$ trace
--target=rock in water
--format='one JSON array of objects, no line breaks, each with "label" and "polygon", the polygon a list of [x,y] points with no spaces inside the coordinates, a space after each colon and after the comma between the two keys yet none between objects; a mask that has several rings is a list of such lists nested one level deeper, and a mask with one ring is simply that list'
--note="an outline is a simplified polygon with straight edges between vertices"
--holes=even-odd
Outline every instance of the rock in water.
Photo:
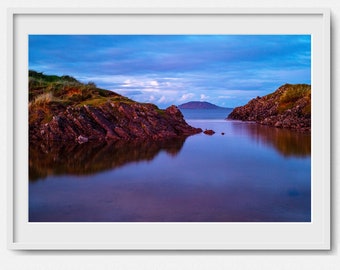
[{"label": "rock in water", "polygon": [[304,132],[311,132],[311,86],[306,84],[299,84],[293,85],[289,84],[285,84],[272,93],[263,97],[258,97],[253,99],[243,106],[235,108],[229,115],[228,119],[247,121],[253,121],[264,125],[273,126],[279,128],[286,128]]},{"label": "rock in water", "polygon": [[207,130],[207,128],[204,132],[204,134],[209,135],[211,135],[215,134],[215,131],[211,130]]}]

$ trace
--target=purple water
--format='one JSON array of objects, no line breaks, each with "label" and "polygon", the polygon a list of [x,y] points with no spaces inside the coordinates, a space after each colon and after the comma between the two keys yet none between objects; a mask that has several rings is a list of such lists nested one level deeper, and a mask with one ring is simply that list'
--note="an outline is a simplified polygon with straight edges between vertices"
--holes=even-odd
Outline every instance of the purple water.
[{"label": "purple water", "polygon": [[[30,146],[29,217],[29,222],[163,222],[311,222],[311,152],[310,135],[296,133],[291,131],[262,126],[252,123],[222,120],[226,115],[207,117],[190,117],[190,112],[183,112],[190,125],[204,129],[213,129],[216,133],[211,136],[202,133],[185,139],[171,140],[162,143],[150,142],[121,143],[117,144],[50,145],[40,144]],[[206,115],[203,109],[202,115]]]}]

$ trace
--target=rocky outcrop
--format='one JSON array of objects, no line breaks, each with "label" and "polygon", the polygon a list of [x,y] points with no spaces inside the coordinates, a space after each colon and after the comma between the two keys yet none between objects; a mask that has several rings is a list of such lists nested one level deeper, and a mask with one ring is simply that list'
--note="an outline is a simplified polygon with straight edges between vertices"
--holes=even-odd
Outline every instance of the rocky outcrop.
[{"label": "rocky outcrop", "polygon": [[290,85],[292,84],[285,84],[271,94],[253,99],[246,105],[236,108],[229,114],[228,119],[247,121],[253,121],[264,125],[273,126],[279,128],[286,128],[304,132],[311,132],[311,86],[304,84]]},{"label": "rocky outcrop", "polygon": [[30,72],[37,77],[30,78],[29,130],[29,137],[30,141],[72,141],[81,144],[93,141],[112,141],[142,139],[161,140],[183,136],[187,136],[202,132],[201,129],[189,126],[185,121],[182,114],[176,106],[171,106],[165,110],[160,109],[155,105],[147,103],[138,103],[108,90],[98,89],[93,83],[85,85],[68,76],[59,77],[55,76],[46,76],[40,73]]},{"label": "rocky outcrop", "polygon": [[211,135],[215,134],[215,131],[208,129],[210,130],[207,129],[202,132],[207,135]]},{"label": "rocky outcrop", "polygon": [[108,102],[98,106],[93,106],[85,105],[78,107],[69,106],[62,110],[57,110],[49,113],[53,115],[50,121],[44,121],[45,117],[43,110],[32,112],[30,116],[37,115],[41,115],[41,117],[35,117],[35,121],[30,121],[29,130],[30,140],[73,141],[80,143],[85,143],[89,141],[112,140],[150,139],[159,140],[180,136],[189,136],[201,132],[202,130],[190,126],[185,122],[182,114],[174,105],[165,110],[158,109],[155,105],[150,104],[130,103],[132,104]]}]

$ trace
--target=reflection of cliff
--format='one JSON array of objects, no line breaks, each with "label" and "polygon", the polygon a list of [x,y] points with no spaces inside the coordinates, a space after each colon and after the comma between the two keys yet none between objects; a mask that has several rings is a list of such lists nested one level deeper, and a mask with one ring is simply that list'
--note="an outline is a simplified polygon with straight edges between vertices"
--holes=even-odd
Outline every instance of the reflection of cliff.
[{"label": "reflection of cliff", "polygon": [[240,125],[236,122],[233,124],[238,125],[238,129],[242,126],[244,129],[244,131],[249,137],[254,139],[261,143],[271,146],[284,156],[288,157],[290,156],[301,157],[310,156],[311,152],[311,138],[310,134],[306,134],[292,131],[290,130],[271,127],[260,125],[255,123],[247,125]]},{"label": "reflection of cliff", "polygon": [[177,155],[181,149],[185,141],[185,137],[161,141],[134,141],[126,142],[122,141],[118,142],[104,142],[77,144],[78,143],[30,143],[29,150],[29,179],[32,181],[46,177],[49,175],[60,175],[64,174],[81,175],[94,174],[106,170],[120,167],[128,163],[133,162],[152,160],[162,150],[172,156]]}]

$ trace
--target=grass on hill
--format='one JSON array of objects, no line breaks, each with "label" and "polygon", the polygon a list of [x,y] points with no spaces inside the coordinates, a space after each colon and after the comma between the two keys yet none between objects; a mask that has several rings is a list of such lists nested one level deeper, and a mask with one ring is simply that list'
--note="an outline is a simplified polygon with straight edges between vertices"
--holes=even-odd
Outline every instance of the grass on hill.
[{"label": "grass on hill", "polygon": [[96,87],[95,83],[91,82],[86,84],[82,83],[70,76],[66,76],[46,75],[42,73],[31,70],[29,72],[29,107],[44,106],[53,103],[66,106],[71,105],[75,106],[90,105],[99,105],[108,101],[117,102],[117,101],[130,103],[133,101],[129,99],[111,91],[101,89]]},{"label": "grass on hill", "polygon": [[287,85],[287,88],[285,92],[280,96],[279,100],[278,111],[282,112],[294,107],[296,102],[299,100],[304,99],[309,105],[304,107],[303,113],[308,114],[312,113],[311,112],[311,86],[306,84],[297,84],[293,85]]}]

